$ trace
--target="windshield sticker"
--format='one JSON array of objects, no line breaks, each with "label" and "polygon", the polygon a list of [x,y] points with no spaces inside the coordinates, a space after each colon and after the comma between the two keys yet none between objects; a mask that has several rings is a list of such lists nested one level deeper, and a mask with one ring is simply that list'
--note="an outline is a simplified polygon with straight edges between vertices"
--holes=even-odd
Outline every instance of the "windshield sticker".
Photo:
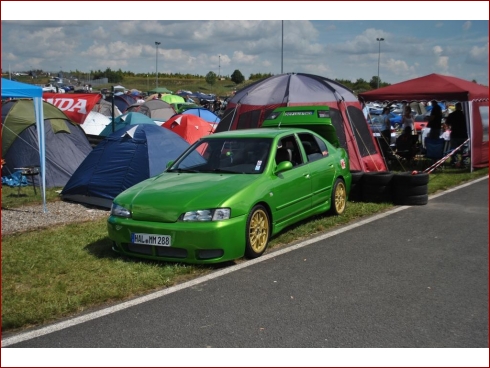
[{"label": "windshield sticker", "polygon": [[262,164],[262,160],[258,160],[255,167],[255,171],[259,171]]}]

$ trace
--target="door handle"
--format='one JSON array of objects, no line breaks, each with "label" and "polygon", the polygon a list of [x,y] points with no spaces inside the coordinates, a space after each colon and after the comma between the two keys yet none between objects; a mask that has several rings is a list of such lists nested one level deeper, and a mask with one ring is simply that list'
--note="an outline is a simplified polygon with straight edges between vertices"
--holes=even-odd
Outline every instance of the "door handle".
[{"label": "door handle", "polygon": [[310,178],[310,174],[304,174],[304,176],[307,180],[308,179]]}]

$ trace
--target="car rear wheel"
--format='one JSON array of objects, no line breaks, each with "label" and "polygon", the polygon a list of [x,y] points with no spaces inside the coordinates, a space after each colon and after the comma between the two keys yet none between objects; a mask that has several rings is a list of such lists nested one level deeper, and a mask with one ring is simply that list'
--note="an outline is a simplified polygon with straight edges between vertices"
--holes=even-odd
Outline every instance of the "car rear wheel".
[{"label": "car rear wheel", "polygon": [[332,191],[331,206],[331,213],[334,215],[340,215],[344,213],[346,207],[347,193],[345,184],[342,179],[337,179],[335,183]]},{"label": "car rear wheel", "polygon": [[251,211],[247,219],[246,232],[246,243],[245,256],[248,258],[257,258],[263,254],[268,244],[270,232],[270,223],[268,213],[264,206],[260,205],[256,205]]}]

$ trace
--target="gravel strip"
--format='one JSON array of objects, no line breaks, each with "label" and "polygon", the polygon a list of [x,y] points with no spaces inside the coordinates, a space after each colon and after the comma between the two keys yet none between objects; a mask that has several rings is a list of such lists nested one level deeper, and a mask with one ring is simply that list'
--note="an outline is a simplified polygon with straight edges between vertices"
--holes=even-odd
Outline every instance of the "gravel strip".
[{"label": "gravel strip", "polygon": [[62,201],[56,201],[46,203],[47,212],[43,212],[43,205],[26,206],[15,208],[1,208],[1,230],[2,236],[4,235],[47,227],[54,225],[66,224],[76,222],[83,222],[109,216],[109,210],[84,205],[77,203]]}]

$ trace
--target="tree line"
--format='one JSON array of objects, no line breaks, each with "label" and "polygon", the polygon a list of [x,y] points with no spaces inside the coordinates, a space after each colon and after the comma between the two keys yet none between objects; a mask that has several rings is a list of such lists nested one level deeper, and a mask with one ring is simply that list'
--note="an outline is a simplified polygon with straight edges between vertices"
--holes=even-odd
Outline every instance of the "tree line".
[{"label": "tree line", "polygon": [[[123,83],[126,77],[143,77],[154,76],[156,73],[136,73],[129,71],[124,71],[120,69],[114,70],[108,68],[105,70],[94,70],[89,72],[92,79],[96,79],[107,78],[109,83]],[[335,81],[358,93],[378,88],[378,76],[373,76],[370,81],[367,81],[362,78],[352,81],[344,79],[335,79]],[[191,79],[204,79],[208,85],[214,85],[218,78],[215,72],[210,71],[204,76],[198,74],[182,73],[158,73],[158,78]],[[230,80],[237,85],[243,83],[246,79],[240,70],[236,69],[231,75],[221,76],[220,77]],[[250,73],[248,80],[252,81],[256,81],[273,76],[273,73]],[[78,70],[73,71],[69,73],[79,78],[84,74]],[[379,87],[384,87],[390,85],[390,84],[380,80]]]}]

